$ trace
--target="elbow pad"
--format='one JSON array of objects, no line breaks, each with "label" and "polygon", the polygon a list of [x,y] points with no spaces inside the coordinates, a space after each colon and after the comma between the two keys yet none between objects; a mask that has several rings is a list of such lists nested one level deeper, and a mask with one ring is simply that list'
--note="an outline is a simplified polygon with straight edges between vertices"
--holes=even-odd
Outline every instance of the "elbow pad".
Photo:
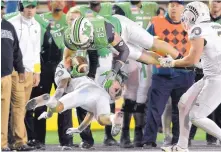
[{"label": "elbow pad", "polygon": [[113,67],[113,69],[117,74],[118,72],[127,60],[129,55],[129,49],[128,47],[122,39],[116,46],[113,47],[119,52],[119,55],[116,57],[114,57],[114,62],[115,60]]},{"label": "elbow pad", "polygon": [[125,63],[128,58],[130,51],[129,53],[129,49],[125,42],[122,40],[115,46],[114,47],[119,53],[120,54],[116,57],[114,58],[117,60],[119,60]]}]

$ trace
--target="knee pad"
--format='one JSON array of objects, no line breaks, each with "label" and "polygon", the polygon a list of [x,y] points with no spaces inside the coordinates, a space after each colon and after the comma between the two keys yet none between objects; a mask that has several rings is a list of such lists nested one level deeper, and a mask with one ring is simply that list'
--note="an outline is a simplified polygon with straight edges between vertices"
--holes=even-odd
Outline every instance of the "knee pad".
[{"label": "knee pad", "polygon": [[124,103],[121,110],[122,112],[126,112],[133,113],[134,111],[134,107],[136,103],[136,102],[129,99],[125,99]]},{"label": "knee pad", "polygon": [[134,112],[139,113],[145,113],[146,105],[147,104],[144,104],[136,103],[134,107]]}]

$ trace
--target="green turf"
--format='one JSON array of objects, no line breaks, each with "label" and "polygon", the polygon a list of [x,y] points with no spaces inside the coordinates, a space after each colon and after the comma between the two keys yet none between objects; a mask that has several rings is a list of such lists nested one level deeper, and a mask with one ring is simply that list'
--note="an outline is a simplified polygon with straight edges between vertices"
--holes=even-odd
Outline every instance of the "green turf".
[{"label": "green turf", "polygon": [[[46,144],[59,144],[58,135],[59,134],[55,131],[48,131],[46,137]],[[104,131],[103,130],[99,130],[97,131],[93,131],[93,135],[95,142],[95,143],[100,144],[103,142],[104,135]],[[199,129],[198,128],[197,133],[195,137],[195,140],[205,140],[205,132],[203,130]],[[77,133],[74,137],[74,143],[80,143],[81,141],[81,139],[79,135]],[[163,141],[163,134],[158,134],[157,141]],[[133,136],[133,131],[130,131],[131,139],[133,139],[134,135]],[[119,135],[115,138],[119,141],[120,135]]]}]

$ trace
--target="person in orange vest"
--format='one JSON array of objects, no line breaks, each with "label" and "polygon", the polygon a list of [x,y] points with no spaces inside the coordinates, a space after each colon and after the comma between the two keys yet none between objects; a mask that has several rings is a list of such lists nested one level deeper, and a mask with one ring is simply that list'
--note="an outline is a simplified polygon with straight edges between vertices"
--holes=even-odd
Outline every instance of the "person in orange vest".
[{"label": "person in orange vest", "polygon": [[[181,69],[163,68],[159,66],[153,66],[152,77],[152,84],[149,90],[148,99],[148,107],[147,111],[146,124],[144,128],[143,144],[143,148],[146,149],[152,148],[157,146],[156,143],[157,133],[159,126],[161,122],[161,117],[164,111],[166,105],[170,96],[172,100],[172,119],[173,125],[172,132],[173,136],[170,144],[174,144],[178,142],[179,134],[179,118],[178,103],[182,95],[191,87],[194,82],[195,75],[193,71],[189,71]],[[182,27],[180,20],[181,14],[184,9],[184,0],[175,0],[173,1],[169,1],[168,8],[168,12],[165,17],[161,17],[157,16],[152,19],[152,23],[148,30],[149,33],[171,44],[175,48],[184,56],[188,54],[188,51],[190,47],[188,40],[187,34]]]}]

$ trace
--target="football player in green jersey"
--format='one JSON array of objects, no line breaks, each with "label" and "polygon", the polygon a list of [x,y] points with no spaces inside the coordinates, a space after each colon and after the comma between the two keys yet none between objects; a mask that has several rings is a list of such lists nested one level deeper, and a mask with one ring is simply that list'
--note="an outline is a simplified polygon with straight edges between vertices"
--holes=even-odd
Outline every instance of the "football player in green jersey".
[{"label": "football player in green jersey", "polygon": [[[129,19],[123,16],[115,15],[107,20],[104,18],[99,16],[95,18],[91,18],[89,19],[81,16],[75,19],[72,23],[72,27],[66,30],[65,37],[65,42],[66,48],[64,54],[65,61],[74,52],[71,50],[82,49],[86,49],[90,48],[97,49],[111,47],[117,50],[119,54],[114,57],[114,61],[112,70],[108,74],[104,83],[104,87],[109,88],[116,75],[127,60],[128,56],[132,59],[148,64],[159,64],[158,60],[157,60],[159,56],[153,52],[141,50],[140,48],[156,50],[160,50],[162,53],[169,54],[174,58],[180,57],[181,56],[172,46],[165,42],[160,40],[156,39],[147,32],[145,30]],[[129,49],[131,45],[131,48],[138,47],[139,49]]]}]

